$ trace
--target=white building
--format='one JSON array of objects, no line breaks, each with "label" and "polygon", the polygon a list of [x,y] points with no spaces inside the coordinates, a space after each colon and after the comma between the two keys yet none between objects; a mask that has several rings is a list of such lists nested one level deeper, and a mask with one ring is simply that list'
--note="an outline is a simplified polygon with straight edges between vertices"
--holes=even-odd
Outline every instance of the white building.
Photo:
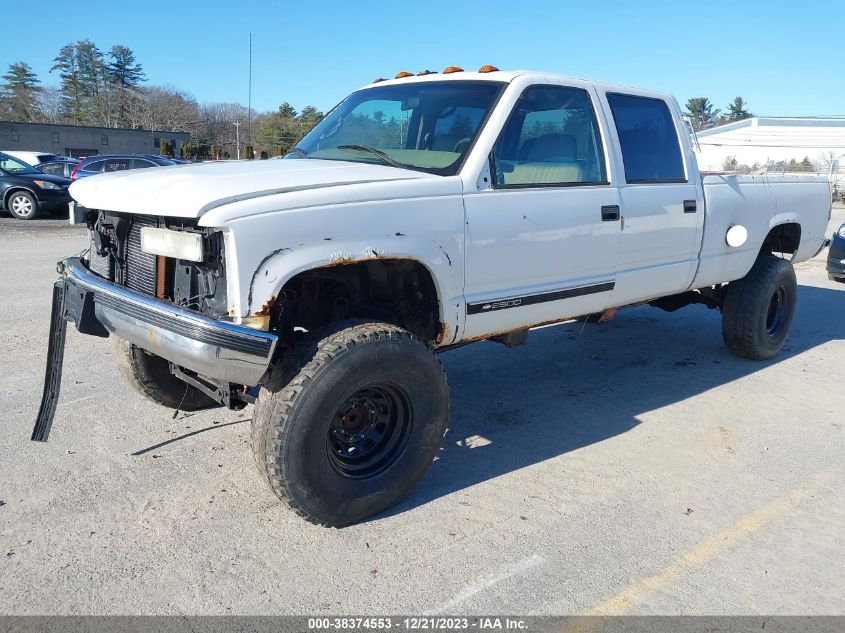
[{"label": "white building", "polygon": [[807,158],[817,166],[819,172],[826,174],[832,161],[838,160],[840,173],[845,165],[845,117],[815,118],[795,118],[754,117],[698,132],[697,136],[701,149],[698,159],[700,169],[707,171],[721,171],[727,158],[732,157],[741,165],[764,167],[768,164],[781,161],[788,162],[793,159],[798,163]]}]

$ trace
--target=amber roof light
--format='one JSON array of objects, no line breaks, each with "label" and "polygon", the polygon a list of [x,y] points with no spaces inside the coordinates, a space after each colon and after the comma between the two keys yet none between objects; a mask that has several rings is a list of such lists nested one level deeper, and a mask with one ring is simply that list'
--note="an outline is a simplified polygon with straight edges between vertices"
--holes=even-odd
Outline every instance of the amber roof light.
[{"label": "amber roof light", "polygon": [[417,73],[418,76],[422,76],[431,74],[435,74],[435,71],[427,70],[422,70]]},{"label": "amber roof light", "polygon": [[459,67],[455,66],[448,66],[443,70],[443,74],[449,74],[459,72],[463,72],[463,69]]},{"label": "amber roof light", "polygon": [[395,79],[399,79],[407,77],[413,76],[413,73],[406,71],[400,71],[395,75]]},{"label": "amber roof light", "polygon": [[478,73],[486,73],[498,71],[500,70],[496,67],[492,65],[484,65],[479,69]]}]

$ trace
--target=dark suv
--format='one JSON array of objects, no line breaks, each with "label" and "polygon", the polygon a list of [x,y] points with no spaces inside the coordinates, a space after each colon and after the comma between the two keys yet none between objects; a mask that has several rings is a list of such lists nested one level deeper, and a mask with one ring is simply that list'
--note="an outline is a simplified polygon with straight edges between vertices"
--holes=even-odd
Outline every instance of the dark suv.
[{"label": "dark suv", "polygon": [[0,208],[4,208],[16,218],[28,220],[33,219],[42,211],[58,211],[63,210],[66,214],[71,198],[67,190],[71,181],[67,178],[42,173],[31,166],[7,154],[0,153]]},{"label": "dark suv", "polygon": [[76,180],[81,178],[98,174],[125,170],[176,165],[174,161],[162,157],[151,155],[97,155],[82,159],[71,175],[71,180]]},{"label": "dark suv", "polygon": [[827,262],[827,268],[829,279],[845,283],[845,224],[843,224],[834,235],[831,241]]}]

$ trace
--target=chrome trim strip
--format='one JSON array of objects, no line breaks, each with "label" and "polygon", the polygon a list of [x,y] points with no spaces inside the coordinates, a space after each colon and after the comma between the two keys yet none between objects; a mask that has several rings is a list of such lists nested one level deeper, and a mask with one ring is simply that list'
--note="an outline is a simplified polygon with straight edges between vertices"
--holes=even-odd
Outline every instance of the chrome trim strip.
[{"label": "chrome trim strip", "polygon": [[181,366],[207,376],[247,385],[257,384],[269,365],[278,339],[276,335],[216,320],[135,292],[99,277],[89,271],[78,257],[64,259],[64,274],[75,287],[94,293],[95,316],[109,332]]}]

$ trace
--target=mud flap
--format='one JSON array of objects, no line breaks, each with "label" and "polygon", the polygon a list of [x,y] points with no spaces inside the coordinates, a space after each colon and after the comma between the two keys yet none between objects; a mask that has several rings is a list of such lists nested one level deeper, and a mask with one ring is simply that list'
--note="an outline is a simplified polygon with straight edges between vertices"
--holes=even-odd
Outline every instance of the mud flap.
[{"label": "mud flap", "polygon": [[64,280],[59,280],[54,284],[47,359],[42,399],[34,428],[30,440],[46,442],[48,438],[55,413],[60,391],[62,369],[67,323],[65,319],[65,300],[66,288]]}]

